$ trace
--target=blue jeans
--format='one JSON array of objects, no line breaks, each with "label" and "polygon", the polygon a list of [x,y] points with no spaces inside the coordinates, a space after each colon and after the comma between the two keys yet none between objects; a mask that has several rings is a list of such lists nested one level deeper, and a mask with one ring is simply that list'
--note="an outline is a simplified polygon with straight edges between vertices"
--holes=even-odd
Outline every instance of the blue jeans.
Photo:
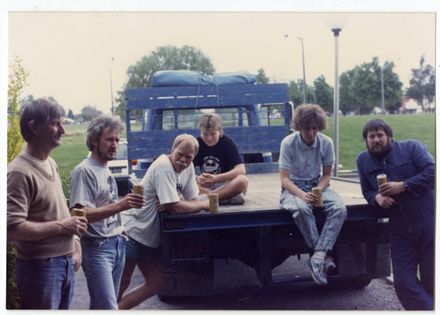
[{"label": "blue jeans", "polygon": [[[281,194],[280,203],[281,208],[288,210],[292,215],[297,226],[301,232],[308,247],[315,251],[323,251],[327,252],[332,249],[335,242],[345,220],[347,215],[347,211],[345,206],[337,193],[327,187],[322,191],[323,209],[326,219],[320,235],[318,232],[315,217],[313,213],[313,206],[307,203],[303,200],[284,189]],[[298,181],[294,183],[305,192],[310,192],[312,188],[316,186],[317,182]]]},{"label": "blue jeans", "polygon": [[[403,220],[390,221],[390,240],[394,282],[394,286],[398,297],[403,306],[407,310],[433,310],[434,272],[434,214],[428,215],[426,210],[420,207],[418,220],[410,222]],[[420,280],[417,275],[417,269],[419,269]]]},{"label": "blue jeans", "polygon": [[74,271],[73,260],[71,256],[61,256],[44,259],[26,260],[16,258],[16,278],[21,309],[68,309],[73,297],[74,281]]},{"label": "blue jeans", "polygon": [[119,287],[125,262],[125,240],[123,236],[119,235],[118,236],[93,238],[91,237],[83,237],[81,240],[83,254],[82,265],[87,282],[90,298],[90,309],[118,309],[117,300],[117,296],[119,291]]}]

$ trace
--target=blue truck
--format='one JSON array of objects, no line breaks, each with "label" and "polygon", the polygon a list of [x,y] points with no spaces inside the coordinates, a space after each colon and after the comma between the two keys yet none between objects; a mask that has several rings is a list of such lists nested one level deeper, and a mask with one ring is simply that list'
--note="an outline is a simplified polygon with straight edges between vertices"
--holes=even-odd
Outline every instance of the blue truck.
[{"label": "blue truck", "polygon": [[[221,206],[216,214],[204,210],[198,213],[176,215],[161,213],[161,226],[166,284],[160,298],[209,294],[213,292],[216,260],[237,259],[255,270],[255,275],[262,287],[275,283],[272,270],[291,256],[297,256],[299,260],[304,259],[310,251],[289,213],[279,207],[279,197],[281,189],[277,166],[281,140],[291,132],[292,105],[289,101],[287,84],[232,84],[226,85],[173,86],[129,89],[125,90],[129,172],[135,172],[138,177],[142,177],[153,160],[161,154],[169,152],[175,136],[182,133],[189,133],[198,136],[197,120],[200,113],[215,112],[222,116],[225,133],[234,139],[245,162],[249,183],[245,205]],[[341,196],[347,206],[348,216],[332,252],[337,268],[328,275],[329,287],[349,288],[358,289],[367,286],[373,278],[390,276],[390,252],[388,236],[387,213],[378,213],[366,203],[361,194],[359,183],[355,181],[332,178],[332,186]],[[322,227],[324,218],[316,212],[318,225]],[[141,117],[141,123],[133,124],[133,117]],[[131,169],[132,161],[137,161],[137,169]]]}]

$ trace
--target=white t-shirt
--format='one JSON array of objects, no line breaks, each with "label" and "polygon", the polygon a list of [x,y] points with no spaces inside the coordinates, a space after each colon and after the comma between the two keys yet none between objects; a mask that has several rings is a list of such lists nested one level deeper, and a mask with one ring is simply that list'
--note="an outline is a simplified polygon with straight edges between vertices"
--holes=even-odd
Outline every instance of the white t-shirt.
[{"label": "white t-shirt", "polygon": [[196,181],[194,168],[193,164],[180,173],[175,172],[168,155],[162,155],[152,163],[141,182],[144,187],[144,196],[146,205],[142,208],[138,209],[131,209],[122,213],[122,222],[127,233],[130,237],[147,246],[155,248],[160,246],[161,240],[160,229],[159,212],[156,206],[157,199],[161,205],[177,202],[181,199],[181,195],[184,200],[191,200],[197,197],[199,190]]}]

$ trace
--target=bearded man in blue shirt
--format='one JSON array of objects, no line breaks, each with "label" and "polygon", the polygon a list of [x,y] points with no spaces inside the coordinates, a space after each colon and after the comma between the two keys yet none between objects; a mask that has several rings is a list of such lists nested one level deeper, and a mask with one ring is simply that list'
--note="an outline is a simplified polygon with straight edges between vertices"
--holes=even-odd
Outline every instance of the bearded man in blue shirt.
[{"label": "bearded man in blue shirt", "polygon": [[[410,310],[433,310],[434,264],[434,204],[435,165],[433,158],[422,144],[416,140],[394,141],[392,128],[384,121],[380,119],[374,119],[367,122],[363,129],[363,137],[366,143],[367,151],[361,153],[357,159],[357,166],[363,195],[369,204],[381,211],[388,208],[390,219],[390,239],[394,284],[397,296],[405,309]],[[386,174],[388,182],[379,185],[376,178],[380,174]]]}]

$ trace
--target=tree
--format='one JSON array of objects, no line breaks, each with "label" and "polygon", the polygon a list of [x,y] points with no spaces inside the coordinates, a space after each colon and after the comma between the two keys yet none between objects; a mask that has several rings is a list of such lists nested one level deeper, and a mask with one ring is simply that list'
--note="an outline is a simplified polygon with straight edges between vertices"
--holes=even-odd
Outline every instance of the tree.
[{"label": "tree", "polygon": [[[340,90],[341,106],[346,112],[352,110],[360,114],[370,114],[374,107],[381,105],[381,68],[377,57],[374,57],[372,62],[360,64],[353,69],[346,72],[341,75],[341,88]],[[393,62],[386,61],[383,66],[383,70],[385,107],[388,111],[393,112],[397,110],[401,101],[402,95],[402,85],[396,73],[393,72],[394,65]]]},{"label": "tree", "polygon": [[[26,80],[29,74],[22,65],[22,61],[18,58],[16,58],[10,68],[8,87],[8,118],[7,141],[7,162],[10,162],[21,152],[24,142],[20,132],[19,124],[20,114],[20,103],[19,98],[24,88],[27,84]],[[7,247],[7,309],[15,309],[19,308],[19,303],[17,289],[15,280],[16,260],[16,252],[13,244],[8,242]]]},{"label": "tree", "polygon": [[179,48],[169,45],[160,47],[148,55],[141,58],[136,64],[129,66],[127,71],[128,79],[126,84],[123,90],[117,92],[116,103],[117,104],[116,113],[123,118],[125,117],[125,105],[124,90],[127,88],[132,88],[147,87],[151,86],[151,78],[154,73],[161,70],[186,70],[197,71],[206,74],[213,74],[215,69],[210,60],[203,52],[191,46],[186,45]]},{"label": "tree", "polygon": [[70,108],[68,111],[67,117],[71,119],[75,119],[73,118],[75,117],[72,110]]},{"label": "tree", "polygon": [[423,56],[420,59],[419,68],[411,69],[412,74],[412,78],[410,80],[410,85],[405,94],[408,97],[415,99],[420,106],[422,106],[423,110],[426,111],[428,103],[432,103],[435,97],[435,73],[434,68],[430,65],[424,65],[425,59]]},{"label": "tree", "polygon": [[314,82],[314,86],[315,102],[321,106],[326,112],[333,112],[333,88],[326,83],[324,75],[320,75]]},{"label": "tree", "polygon": [[88,105],[84,107],[83,107],[81,111],[81,115],[83,119],[83,121],[89,121],[98,116],[103,113],[95,108],[97,107],[95,107]]},{"label": "tree", "polygon": [[256,77],[256,82],[258,83],[265,84],[269,83],[269,78],[267,77],[263,68],[260,68]]},{"label": "tree", "polygon": [[290,100],[294,103],[293,104],[296,106],[302,103],[303,101],[303,95],[301,87],[295,81],[291,81],[288,90]]}]

